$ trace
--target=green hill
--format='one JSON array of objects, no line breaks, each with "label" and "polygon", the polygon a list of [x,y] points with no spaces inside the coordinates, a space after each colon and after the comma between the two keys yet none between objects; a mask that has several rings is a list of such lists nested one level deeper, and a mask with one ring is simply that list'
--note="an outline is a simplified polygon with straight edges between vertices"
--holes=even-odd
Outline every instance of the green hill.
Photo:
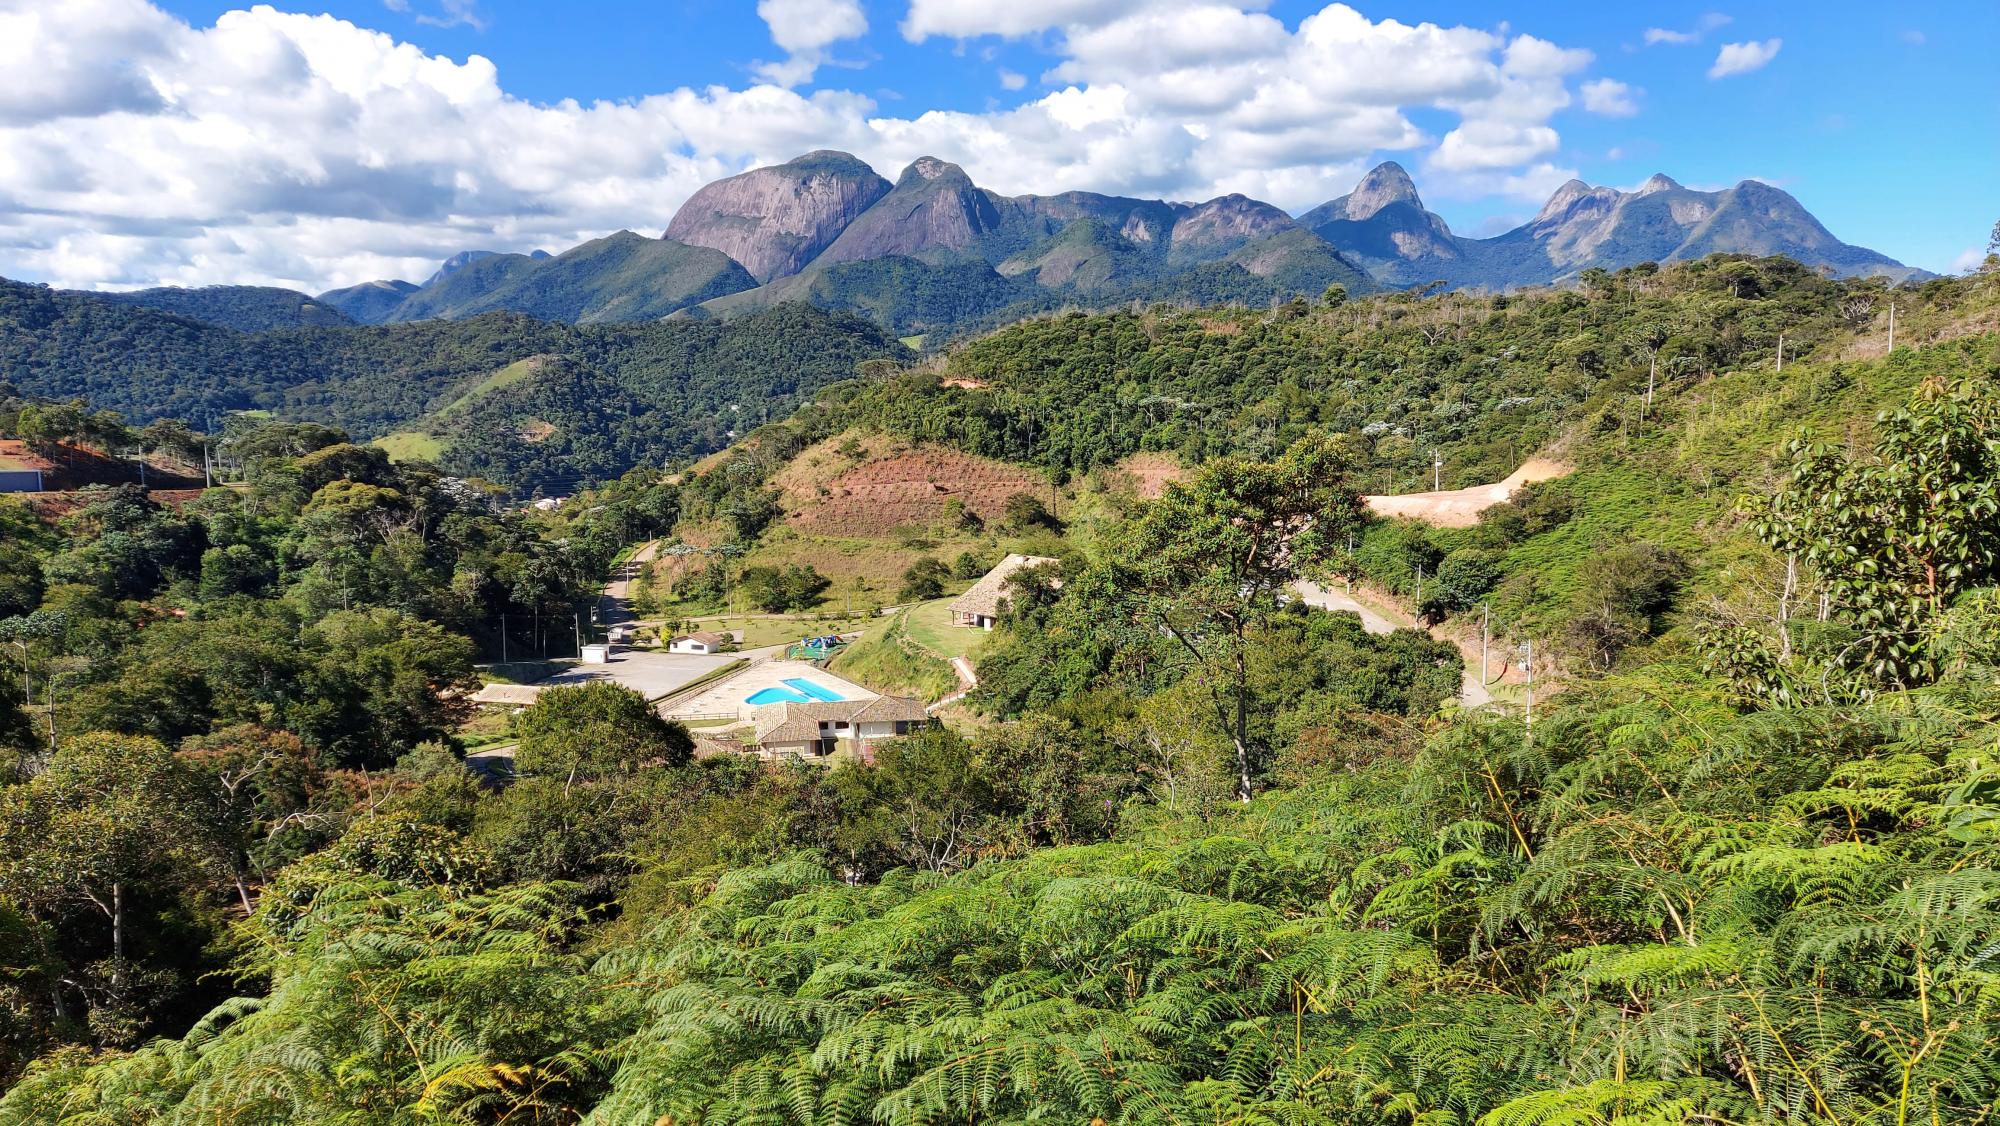
[{"label": "green hill", "polygon": [[[495,312],[466,320],[244,334],[144,308],[14,283],[0,283],[0,377],[23,392],[53,398],[77,397],[141,421],[175,417],[208,428],[231,412],[257,410],[339,426],[361,439],[410,429],[433,433],[446,441],[446,463],[505,482],[572,486],[581,479],[615,476],[635,465],[696,458],[729,443],[730,433],[788,413],[793,402],[830,383],[853,377],[861,360],[907,356],[903,347],[864,321],[798,306],[780,307],[727,324],[686,321],[579,327]],[[533,437],[550,427],[566,437],[553,446]]]}]

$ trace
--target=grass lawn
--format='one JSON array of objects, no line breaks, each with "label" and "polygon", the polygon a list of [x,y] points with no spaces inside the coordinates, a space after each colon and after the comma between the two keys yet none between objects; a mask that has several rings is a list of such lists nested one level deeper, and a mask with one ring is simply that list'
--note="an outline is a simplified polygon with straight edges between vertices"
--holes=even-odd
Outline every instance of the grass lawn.
[{"label": "grass lawn", "polygon": [[384,435],[370,443],[385,451],[392,461],[435,460],[444,453],[444,442],[432,435],[415,431],[400,431]]},{"label": "grass lawn", "polygon": [[952,625],[948,607],[953,598],[947,597],[924,603],[908,611],[904,624],[905,633],[912,641],[943,658],[974,655],[991,635],[987,631]]},{"label": "grass lawn", "polygon": [[442,417],[464,408],[481,396],[527,379],[540,367],[539,358],[528,358],[511,364],[487,374],[458,397],[437,410],[435,415]]},{"label": "grass lawn", "polygon": [[850,632],[884,624],[889,620],[875,615],[858,615],[851,617],[836,616],[824,619],[812,616],[783,618],[738,617],[734,616],[696,622],[695,629],[721,632],[741,630],[745,639],[739,643],[741,648],[754,648],[797,641],[807,637]]}]

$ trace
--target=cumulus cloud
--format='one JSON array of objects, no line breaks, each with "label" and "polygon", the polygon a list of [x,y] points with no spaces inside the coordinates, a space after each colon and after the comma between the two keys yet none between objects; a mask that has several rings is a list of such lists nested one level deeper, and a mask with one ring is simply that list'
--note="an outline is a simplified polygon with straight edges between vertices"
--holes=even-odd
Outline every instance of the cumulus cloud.
[{"label": "cumulus cloud", "polygon": [[760,77],[782,86],[795,86],[810,80],[824,61],[826,49],[835,43],[864,35],[869,27],[858,0],[759,0],[755,9],[770,29],[773,42],[788,53],[788,58],[781,62],[760,64],[755,68]]},{"label": "cumulus cloud", "polygon": [[[448,59],[340,19],[252,8],[194,27],[140,0],[81,0],[19,8],[0,0],[0,273],[79,286],[261,282],[315,290],[380,277],[426,277],[438,259],[465,248],[558,250],[624,227],[657,235],[680,202],[706,181],[816,148],[848,149],[891,176],[916,156],[933,154],[962,163],[978,183],[1011,193],[1075,188],[1196,200],[1235,190],[1298,209],[1342,193],[1383,152],[1406,152],[1424,165],[1425,191],[1449,198],[1493,193],[1530,200],[1566,179],[1555,122],[1591,54],[1526,34],[1369,18],[1333,3],[1290,28],[1249,3],[1214,0],[913,0],[901,31],[911,38],[1033,37],[1053,57],[1045,93],[1013,108],[888,115],[871,97],[847,91],[794,89],[868,24],[857,0],[760,0],[758,9],[787,60],[767,65],[752,86],[681,88],[626,101],[533,103],[509,94],[487,58]],[[1413,122],[1413,111],[1442,112],[1449,129],[1437,138]],[[1585,85],[1585,106],[1602,112],[1609,89]],[[1026,77],[1002,69],[1002,86],[1026,89]]]},{"label": "cumulus cloud", "polygon": [[1010,91],[1017,91],[1023,89],[1027,84],[1026,76],[1002,67],[998,72],[998,79],[1003,88]]},{"label": "cumulus cloud", "polygon": [[1706,34],[1731,22],[1731,17],[1720,13],[1711,12],[1704,15],[1693,28],[1686,30],[1667,29],[1654,27],[1646,29],[1643,40],[1647,46],[1660,45],[1690,45],[1700,42]]},{"label": "cumulus cloud", "polygon": [[1588,112],[1611,117],[1627,117],[1635,115],[1639,112],[1636,95],[1640,92],[1623,82],[1608,77],[1583,82],[1579,88],[1584,107]]},{"label": "cumulus cloud", "polygon": [[1782,39],[1774,38],[1766,40],[1724,44],[1720,50],[1715,61],[1706,73],[1710,80],[1752,72],[1766,65],[1776,57],[1782,45]]}]

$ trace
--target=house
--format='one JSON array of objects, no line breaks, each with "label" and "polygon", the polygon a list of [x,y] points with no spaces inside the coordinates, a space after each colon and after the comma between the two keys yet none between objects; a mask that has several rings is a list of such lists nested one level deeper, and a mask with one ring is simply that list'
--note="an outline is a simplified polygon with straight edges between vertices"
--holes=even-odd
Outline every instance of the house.
[{"label": "house", "polygon": [[879,696],[863,700],[783,702],[759,706],[754,712],[755,740],[759,753],[768,758],[791,756],[811,761],[824,761],[843,751],[867,762],[881,742],[927,727],[933,722],[920,701],[906,697]]},{"label": "house", "polygon": [[669,652],[684,654],[713,654],[725,651],[733,642],[732,634],[708,631],[698,631],[686,635],[675,637],[669,645]]},{"label": "house", "polygon": [[1001,602],[1005,599],[1007,583],[1014,573],[1024,568],[1057,562],[1054,558],[1014,554],[1009,554],[960,597],[949,604],[953,625],[990,630],[997,624]]}]

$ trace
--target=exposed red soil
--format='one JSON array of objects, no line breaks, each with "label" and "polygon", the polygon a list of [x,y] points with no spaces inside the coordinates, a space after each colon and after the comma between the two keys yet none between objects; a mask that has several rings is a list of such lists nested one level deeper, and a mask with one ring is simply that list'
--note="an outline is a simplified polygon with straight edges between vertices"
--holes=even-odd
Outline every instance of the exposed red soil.
[{"label": "exposed red soil", "polygon": [[1135,494],[1142,499],[1155,499],[1162,495],[1167,484],[1184,478],[1187,472],[1171,454],[1142,452],[1130,456],[1118,463],[1113,472],[1123,475],[1130,480]]},{"label": "exposed red soil", "polygon": [[883,535],[900,526],[929,526],[942,519],[949,504],[955,500],[986,521],[1001,519],[1006,498],[1015,494],[1046,492],[1046,481],[1031,471],[949,450],[920,448],[866,461],[832,477],[823,485],[785,482],[784,500],[789,526],[814,534],[861,537]]},{"label": "exposed red soil", "polygon": [[[46,492],[61,492],[96,484],[139,483],[140,471],[135,462],[110,456],[91,448],[66,444],[47,444],[32,448],[25,442],[15,439],[0,439],[0,467],[42,470]],[[146,482],[149,486],[168,489],[198,487],[203,484],[198,468],[194,470],[156,454],[148,457],[145,470]]]}]

